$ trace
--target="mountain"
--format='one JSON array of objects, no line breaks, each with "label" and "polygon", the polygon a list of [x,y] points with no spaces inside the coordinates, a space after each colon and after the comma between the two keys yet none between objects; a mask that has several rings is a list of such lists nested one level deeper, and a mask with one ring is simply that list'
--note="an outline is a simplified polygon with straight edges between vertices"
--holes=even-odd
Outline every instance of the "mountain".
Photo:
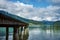
[{"label": "mountain", "polygon": [[54,23],[54,21],[42,21],[43,24],[48,25],[53,25]]},{"label": "mountain", "polygon": [[54,21],[44,21],[46,20],[42,21],[38,21],[27,19],[26,20],[27,22],[35,24],[42,24],[49,25],[53,25],[54,23]]}]

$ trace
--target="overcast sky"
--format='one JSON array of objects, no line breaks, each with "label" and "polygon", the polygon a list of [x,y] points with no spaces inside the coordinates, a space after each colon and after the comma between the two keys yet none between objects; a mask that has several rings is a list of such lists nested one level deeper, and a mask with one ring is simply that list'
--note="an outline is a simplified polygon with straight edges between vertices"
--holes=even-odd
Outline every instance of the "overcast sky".
[{"label": "overcast sky", "polygon": [[4,10],[15,15],[16,15],[29,19],[31,19],[39,21],[45,20],[48,21],[55,21],[60,20],[60,0],[0,0],[0,10]]}]

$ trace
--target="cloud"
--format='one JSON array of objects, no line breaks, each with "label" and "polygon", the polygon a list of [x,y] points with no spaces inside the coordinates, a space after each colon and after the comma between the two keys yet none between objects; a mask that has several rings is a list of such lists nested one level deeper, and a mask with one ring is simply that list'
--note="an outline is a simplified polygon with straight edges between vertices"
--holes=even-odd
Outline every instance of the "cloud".
[{"label": "cloud", "polygon": [[[36,9],[35,7],[35,9],[32,15],[34,15],[31,17],[35,20],[41,20],[39,21],[43,20],[54,21],[59,20],[60,14],[60,12],[58,11],[60,8],[60,7],[56,6],[50,6],[52,5],[48,6],[45,8],[38,8]],[[36,16],[37,16],[37,17],[36,18]]]},{"label": "cloud", "polygon": [[20,15],[18,16],[26,17],[29,13],[30,11],[33,7],[33,5],[30,5],[22,3],[18,1],[17,2],[13,2],[5,0],[1,1],[3,2],[0,1],[0,6],[1,4],[0,9],[1,10],[5,10],[13,14]]},{"label": "cloud", "polygon": [[48,2],[52,3],[52,5],[56,6],[60,6],[60,0],[45,0]]},{"label": "cloud", "polygon": [[47,0],[54,3],[59,3],[60,1],[60,0]]},{"label": "cloud", "polygon": [[17,2],[13,2],[5,0],[1,0],[0,3],[0,10],[4,10],[9,12],[15,15],[16,15],[26,18],[35,20],[40,21],[44,20],[53,21],[60,20],[60,7],[58,6],[54,6],[50,5],[44,8],[37,8],[32,5],[22,3],[18,1]]},{"label": "cloud", "polygon": [[42,20],[40,17],[36,16],[34,17],[28,19],[30,19],[39,21],[43,21]]}]

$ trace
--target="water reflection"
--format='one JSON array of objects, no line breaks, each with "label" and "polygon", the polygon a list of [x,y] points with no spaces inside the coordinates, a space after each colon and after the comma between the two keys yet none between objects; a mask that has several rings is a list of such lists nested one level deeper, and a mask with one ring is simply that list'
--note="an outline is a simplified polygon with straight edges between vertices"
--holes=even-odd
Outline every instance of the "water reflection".
[{"label": "water reflection", "polygon": [[[24,36],[24,39],[22,40],[28,40],[26,39],[31,40],[60,40],[60,30],[51,29],[47,29],[37,28],[30,28],[29,27],[29,35],[27,34],[26,33],[28,33],[27,31],[28,31],[28,30],[26,31]],[[13,35],[11,33],[9,36],[9,40],[12,40]],[[0,40],[5,40],[5,36],[0,36]]]},{"label": "water reflection", "polygon": [[60,30],[54,30],[48,29],[44,30],[40,28],[30,28],[29,33],[29,39],[27,40],[60,40]]},{"label": "water reflection", "polygon": [[[16,37],[20,39],[17,40],[27,40],[29,35],[29,33],[28,28],[25,29],[21,31],[23,32],[18,31],[21,32],[18,34],[20,35]],[[0,40],[6,40],[6,32],[5,31],[7,30],[2,28],[1,27],[0,34]],[[12,29],[14,28],[9,28],[9,33],[8,40],[13,40],[13,30]],[[3,29],[3,31],[1,30]],[[4,35],[3,36],[3,34],[4,34]]]}]

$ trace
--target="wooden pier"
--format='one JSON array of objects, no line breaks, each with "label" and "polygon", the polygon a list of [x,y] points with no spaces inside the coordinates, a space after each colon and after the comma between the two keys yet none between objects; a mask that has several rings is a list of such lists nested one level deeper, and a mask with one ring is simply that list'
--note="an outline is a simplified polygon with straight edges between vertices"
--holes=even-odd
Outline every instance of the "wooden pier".
[{"label": "wooden pier", "polygon": [[13,40],[23,40],[23,36],[22,38],[20,34],[23,32],[21,31],[25,31],[26,27],[27,29],[29,24],[24,21],[26,20],[24,20],[19,17],[15,15],[13,15],[5,11],[0,10],[0,27],[6,27],[6,40],[8,40],[9,34],[8,35],[9,31],[9,28],[12,27],[13,29]]}]

